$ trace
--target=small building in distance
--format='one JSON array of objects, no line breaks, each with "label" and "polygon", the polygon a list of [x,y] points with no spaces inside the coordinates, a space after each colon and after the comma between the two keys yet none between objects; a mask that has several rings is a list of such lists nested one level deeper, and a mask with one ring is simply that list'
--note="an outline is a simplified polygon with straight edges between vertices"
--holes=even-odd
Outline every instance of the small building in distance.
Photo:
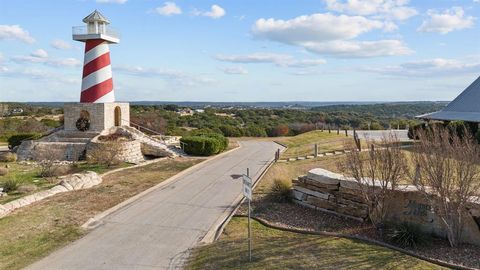
[{"label": "small building in distance", "polygon": [[422,119],[428,121],[432,120],[447,121],[462,121],[472,123],[480,123],[480,76],[458,96],[443,109],[439,111],[417,116],[417,118]]},{"label": "small building in distance", "polygon": [[12,115],[21,114],[25,111],[21,108],[15,108],[11,110],[10,113]]}]

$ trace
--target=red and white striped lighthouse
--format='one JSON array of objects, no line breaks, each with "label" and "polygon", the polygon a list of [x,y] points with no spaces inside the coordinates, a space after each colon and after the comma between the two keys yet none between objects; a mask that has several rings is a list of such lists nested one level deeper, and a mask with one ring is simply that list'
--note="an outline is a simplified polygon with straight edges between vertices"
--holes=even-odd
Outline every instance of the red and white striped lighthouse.
[{"label": "red and white striped lighthouse", "polygon": [[99,12],[96,10],[82,20],[88,25],[84,26],[73,27],[73,39],[78,41],[85,42],[85,49],[83,70],[81,92],[80,102],[85,103],[102,103],[115,102],[111,65],[110,58],[109,44],[114,44],[119,43],[119,35],[109,25],[109,21]]}]

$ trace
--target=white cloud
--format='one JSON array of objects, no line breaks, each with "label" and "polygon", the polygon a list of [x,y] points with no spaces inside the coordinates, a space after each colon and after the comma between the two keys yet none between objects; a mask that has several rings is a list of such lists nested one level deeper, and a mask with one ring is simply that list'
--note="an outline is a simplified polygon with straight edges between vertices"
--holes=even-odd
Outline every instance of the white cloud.
[{"label": "white cloud", "polygon": [[42,49],[38,49],[34,51],[30,54],[32,57],[41,58],[46,58],[48,57],[48,53],[44,50]]},{"label": "white cloud", "polygon": [[270,63],[280,67],[291,67],[300,68],[311,67],[321,65],[327,62],[323,59],[310,59],[296,60],[293,56],[284,54],[264,53],[254,53],[246,55],[216,55],[215,58],[220,61],[236,63]]},{"label": "white cloud", "polygon": [[244,67],[238,66],[229,66],[231,67],[227,67],[221,68],[223,72],[227,74],[238,75],[243,75],[248,74],[248,69],[247,71]]},{"label": "white cloud", "polygon": [[406,46],[402,41],[396,40],[381,40],[377,41],[335,41],[319,43],[303,43],[304,48],[311,52],[330,55],[340,57],[356,57],[360,58],[367,57],[392,56],[401,55],[407,55],[414,52]]},{"label": "white cloud", "polygon": [[221,7],[217,5],[212,5],[210,11],[203,12],[195,9],[192,13],[193,15],[198,16],[202,16],[209,17],[215,19],[221,18],[222,17],[226,15],[226,10]]},{"label": "white cloud", "polygon": [[165,79],[170,82],[178,85],[187,86],[193,86],[206,84],[210,84],[215,82],[215,80],[207,77],[190,75],[178,70],[169,69],[153,68],[146,68],[139,66],[113,66],[114,71],[133,76],[146,77],[159,77]]},{"label": "white cloud", "polygon": [[53,47],[60,50],[65,50],[73,48],[71,44],[63,40],[59,39],[55,39],[49,44]]},{"label": "white cloud", "polygon": [[329,13],[316,14],[300,16],[291,20],[261,19],[257,20],[252,30],[253,34],[258,38],[273,40],[284,43],[295,44],[303,42],[318,42],[342,39],[353,39],[364,33],[368,32],[375,29],[381,29],[385,26],[381,21],[368,19],[360,16],[353,16],[341,15],[337,16]]},{"label": "white cloud", "polygon": [[97,3],[108,3],[119,4],[123,4],[127,2],[129,0],[96,0]]},{"label": "white cloud", "polygon": [[445,34],[456,30],[460,30],[470,28],[474,25],[475,18],[471,16],[465,16],[463,8],[459,7],[452,7],[454,8],[444,10],[442,13],[436,10],[430,10],[426,13],[430,17],[423,21],[422,25],[418,29],[418,31],[423,32],[435,32]]},{"label": "white cloud", "polygon": [[398,20],[402,21],[418,14],[417,10],[415,8],[408,6],[410,0],[345,0],[347,1],[339,0],[325,0],[328,9],[330,10],[349,14],[367,16],[375,16],[381,18],[392,20]]},{"label": "white cloud", "polygon": [[66,84],[78,84],[81,82],[81,78],[77,76],[78,77],[67,76],[63,74],[48,72],[44,70],[34,69],[27,69],[23,68],[19,69],[12,69],[4,68],[0,67],[0,76],[10,77],[14,77],[27,78],[37,80],[41,80],[49,82],[56,82]]},{"label": "white cloud", "polygon": [[464,59],[450,59],[438,58],[407,62],[402,64],[379,67],[367,67],[361,68],[361,71],[377,73],[384,75],[394,76],[415,77],[444,76],[452,76],[470,74],[476,74],[480,66],[480,57],[471,56]]},{"label": "white cloud", "polygon": [[157,13],[164,16],[169,16],[182,14],[182,11],[180,7],[178,6],[173,2],[165,2],[163,6],[159,7],[156,8],[155,11]]},{"label": "white cloud", "polygon": [[30,44],[35,42],[34,38],[30,36],[29,32],[23,29],[18,25],[0,25],[0,40],[18,40]]},{"label": "white cloud", "polygon": [[398,40],[356,41],[354,39],[373,30],[379,30],[390,31],[396,27],[390,22],[385,22],[370,19],[360,16],[334,15],[330,13],[321,13],[319,14],[305,15],[290,20],[262,19],[257,20],[252,29],[254,37],[302,47],[309,51],[316,53],[344,57],[372,57],[381,56],[404,55],[412,52],[402,41]]},{"label": "white cloud", "polygon": [[17,63],[39,63],[55,67],[73,67],[80,66],[82,63],[78,60],[74,58],[53,58],[49,57],[47,52],[43,49],[39,49],[34,51],[29,55],[24,55],[14,56],[9,59]]}]

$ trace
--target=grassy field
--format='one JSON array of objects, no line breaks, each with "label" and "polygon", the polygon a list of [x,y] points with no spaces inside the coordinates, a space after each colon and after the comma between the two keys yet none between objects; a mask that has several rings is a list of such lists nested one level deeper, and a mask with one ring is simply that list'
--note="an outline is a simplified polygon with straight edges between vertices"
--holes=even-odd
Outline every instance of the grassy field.
[{"label": "grassy field", "polygon": [[287,158],[301,156],[314,155],[314,145],[317,144],[319,148],[319,153],[323,153],[332,151],[337,150],[342,150],[347,142],[351,142],[353,141],[352,137],[347,137],[343,134],[337,135],[336,132],[328,133],[328,131],[313,131],[305,133],[292,137],[281,138],[280,137],[278,141],[288,146],[288,149],[282,154],[282,158]]},{"label": "grassy field", "polygon": [[192,159],[184,158],[175,160],[167,159],[149,165],[112,174],[104,177],[102,184],[87,190],[59,194],[40,202],[18,210],[4,218],[0,219],[0,269],[21,269],[42,257],[80,237],[86,233],[79,227],[91,217],[110,208],[119,203],[159,183],[185,169],[202,161],[202,159]]},{"label": "grassy field", "polygon": [[253,261],[248,263],[247,240],[247,226],[245,218],[233,218],[218,241],[212,244],[195,249],[186,267],[187,270],[224,269],[444,269],[440,267],[389,249],[356,241],[340,238],[298,234],[268,228],[253,220],[252,224],[253,244]]}]

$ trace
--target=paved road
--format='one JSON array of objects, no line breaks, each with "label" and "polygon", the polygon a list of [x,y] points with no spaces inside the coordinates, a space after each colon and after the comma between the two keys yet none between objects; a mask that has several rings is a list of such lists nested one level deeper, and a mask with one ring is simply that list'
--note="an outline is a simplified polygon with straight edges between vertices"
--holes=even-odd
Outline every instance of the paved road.
[{"label": "paved road", "polygon": [[242,147],[219,158],[206,163],[169,184],[148,194],[131,204],[111,214],[104,219],[104,224],[98,227],[81,239],[27,268],[30,269],[177,269],[188,255],[188,249],[196,246],[213,224],[217,223],[224,213],[242,193],[242,186],[241,179],[234,180],[231,175],[243,174],[248,166],[255,181],[274,156],[274,152],[281,146],[272,142],[263,142],[247,141],[241,143]]},{"label": "paved road", "polygon": [[[372,140],[381,141],[384,136],[388,136],[389,134],[393,134],[401,141],[411,141],[408,137],[408,131],[406,130],[374,130],[370,131],[366,130],[358,130],[357,132],[361,140],[362,139],[367,138]],[[353,131],[349,129],[348,134],[353,136]]]}]

